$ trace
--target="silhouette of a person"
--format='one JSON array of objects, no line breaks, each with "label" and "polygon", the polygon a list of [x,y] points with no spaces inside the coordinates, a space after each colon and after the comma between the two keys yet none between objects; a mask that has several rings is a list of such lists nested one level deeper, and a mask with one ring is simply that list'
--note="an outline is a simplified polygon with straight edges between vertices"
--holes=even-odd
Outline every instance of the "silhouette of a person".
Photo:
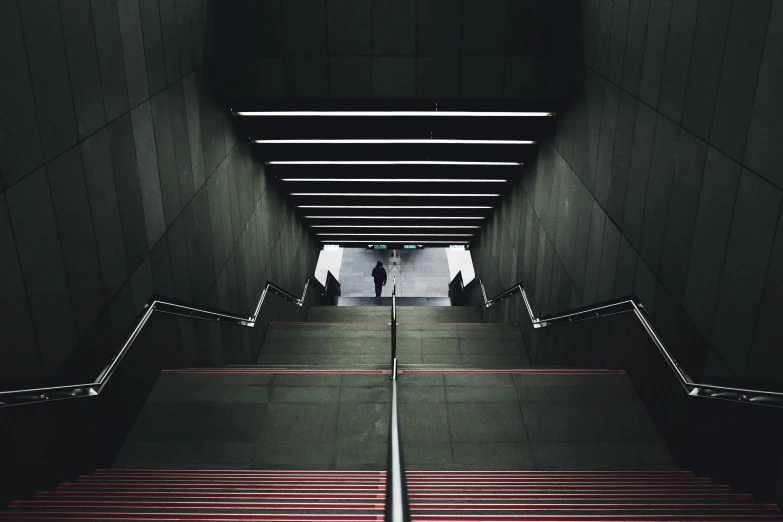
[{"label": "silhouette of a person", "polygon": [[381,297],[382,287],[386,285],[387,279],[387,275],[386,271],[383,267],[383,263],[380,261],[378,261],[376,266],[372,272],[372,276],[374,279],[376,297]]}]

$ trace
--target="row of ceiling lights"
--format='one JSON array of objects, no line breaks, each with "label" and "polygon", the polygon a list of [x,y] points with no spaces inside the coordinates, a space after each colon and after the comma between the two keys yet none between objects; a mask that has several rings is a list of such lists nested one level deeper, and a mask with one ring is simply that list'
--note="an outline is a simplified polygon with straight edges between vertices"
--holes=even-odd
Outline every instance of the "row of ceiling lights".
[{"label": "row of ceiling lights", "polygon": [[[453,111],[239,111],[233,113],[238,116],[293,117],[462,117],[552,117],[554,112],[515,112]],[[258,144],[438,144],[461,145],[531,145],[537,142],[530,140],[477,140],[455,139],[258,139],[251,142]],[[521,162],[461,161],[427,161],[269,161],[269,165],[433,165],[488,166],[521,166]],[[282,178],[286,182],[402,182],[417,183],[426,182],[449,183],[507,183],[508,179],[462,179],[428,178],[405,179],[389,178]],[[501,194],[393,193],[332,193],[314,192],[310,193],[291,193],[295,196],[386,196],[419,197],[424,196],[449,197],[497,197]],[[324,219],[350,219],[441,220],[445,219],[482,220],[483,216],[304,216],[305,219],[315,220]],[[492,206],[401,206],[299,205],[299,208],[347,208],[412,209],[416,208],[439,209],[490,209]],[[312,225],[312,227],[357,228],[434,228],[447,229],[480,228],[476,225],[380,225],[375,226],[357,225]],[[473,234],[384,234],[389,237],[451,236],[456,237],[469,236]],[[323,236],[360,236],[365,234],[319,233]],[[468,241],[428,241],[428,243],[450,243],[467,244]],[[344,243],[366,243],[367,239],[340,241]],[[330,240],[321,240],[324,244]],[[385,237],[377,240],[384,241]]]}]

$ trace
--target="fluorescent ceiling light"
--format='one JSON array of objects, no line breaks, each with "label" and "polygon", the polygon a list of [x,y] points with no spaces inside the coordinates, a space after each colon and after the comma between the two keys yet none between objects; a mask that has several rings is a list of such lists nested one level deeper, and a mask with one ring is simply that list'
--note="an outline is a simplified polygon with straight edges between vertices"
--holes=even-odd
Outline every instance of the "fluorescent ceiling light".
[{"label": "fluorescent ceiling light", "polygon": [[381,228],[404,229],[418,229],[422,228],[427,229],[478,229],[482,227],[475,225],[310,225],[310,228],[364,228],[377,229]]},{"label": "fluorescent ceiling light", "polygon": [[428,220],[456,220],[460,219],[481,220],[486,218],[482,216],[451,216],[453,217],[445,216],[302,216],[306,219],[409,219],[413,220],[417,219]]},{"label": "fluorescent ceiling light", "polygon": [[527,145],[536,144],[536,141],[524,140],[502,140],[480,139],[473,140],[465,139],[255,139],[251,143],[262,144],[451,144],[468,145],[472,144],[487,145]]},{"label": "fluorescent ceiling light", "polygon": [[237,116],[260,116],[283,117],[400,117],[550,117],[556,114],[552,112],[493,111],[234,111],[233,114]]},{"label": "fluorescent ceiling light", "polygon": [[350,208],[357,209],[492,209],[492,206],[417,206],[419,205],[404,206],[388,205],[390,206],[350,205],[297,205],[297,208],[319,208],[342,209]]},{"label": "fluorescent ceiling light", "polygon": [[350,193],[329,192],[325,193],[290,193],[291,196],[363,196],[382,197],[386,196],[397,197],[499,197],[500,194],[465,193],[456,193],[452,194],[448,193]]},{"label": "fluorescent ceiling light", "polygon": [[[382,242],[387,243],[415,243],[418,241],[412,240],[409,241],[405,240],[399,240],[395,239],[390,241],[386,238],[370,238],[363,240],[338,240],[332,239],[320,241],[323,243],[336,243],[340,244],[347,243],[378,243]],[[422,241],[422,243],[435,244],[469,244],[469,241],[439,241]]]},{"label": "fluorescent ceiling light", "polygon": [[[385,236],[397,236],[420,237],[471,237],[475,234],[436,234],[382,234]],[[368,232],[363,234],[361,233],[318,233],[315,235],[322,236],[372,236],[373,234]]]},{"label": "fluorescent ceiling light", "polygon": [[271,165],[450,165],[473,166],[520,166],[524,163],[518,162],[503,162],[481,161],[472,162],[470,161],[434,161],[427,160],[423,161],[270,161],[265,163]]},{"label": "fluorescent ceiling light", "polygon": [[458,183],[462,182],[467,183],[505,183],[509,181],[504,179],[465,179],[443,178],[412,178],[408,179],[404,178],[281,178],[282,181],[291,182],[366,182],[403,183],[407,182],[414,183]]}]

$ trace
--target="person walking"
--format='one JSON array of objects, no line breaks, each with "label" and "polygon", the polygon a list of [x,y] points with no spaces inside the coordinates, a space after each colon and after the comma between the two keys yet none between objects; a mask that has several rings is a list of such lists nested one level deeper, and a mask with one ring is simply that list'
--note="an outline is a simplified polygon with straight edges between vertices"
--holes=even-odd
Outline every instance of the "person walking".
[{"label": "person walking", "polygon": [[387,275],[386,271],[383,267],[383,263],[380,261],[378,261],[376,267],[372,271],[372,276],[374,280],[376,297],[381,297],[382,287],[386,285],[387,279]]}]

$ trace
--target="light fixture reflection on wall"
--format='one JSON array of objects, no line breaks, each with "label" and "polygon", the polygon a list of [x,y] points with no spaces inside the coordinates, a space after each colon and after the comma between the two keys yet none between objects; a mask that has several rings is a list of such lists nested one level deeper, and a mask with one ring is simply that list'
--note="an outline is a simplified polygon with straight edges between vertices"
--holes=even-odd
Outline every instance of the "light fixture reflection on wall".
[{"label": "light fixture reflection on wall", "polygon": [[440,206],[434,205],[430,206],[418,205],[412,205],[408,206],[402,205],[349,205],[297,205],[297,208],[318,208],[341,209],[491,209],[495,207],[491,206]]},{"label": "light fixture reflection on wall", "polygon": [[548,117],[555,116],[554,112],[506,111],[305,111],[232,111],[235,116],[275,117]]},{"label": "light fixture reflection on wall", "polygon": [[393,197],[499,197],[501,194],[485,193],[426,193],[343,193],[333,192],[322,193],[290,193],[291,196],[340,196],[351,197],[355,196],[364,197],[382,197],[386,196]]},{"label": "light fixture reflection on wall", "polygon": [[532,145],[537,143],[536,141],[526,140],[502,140],[480,139],[473,140],[467,139],[256,139],[251,141],[256,144],[443,144],[466,145]]},{"label": "light fixture reflection on wall", "polygon": [[428,220],[482,220],[486,218],[482,216],[303,216],[304,219],[388,219],[393,220],[398,219],[413,220],[417,219]]},{"label": "light fixture reflection on wall", "polygon": [[378,229],[382,228],[403,229],[478,229],[482,227],[475,225],[398,225],[340,225],[331,224],[327,225],[310,225],[310,228],[356,228],[363,229],[361,228]]},{"label": "light fixture reflection on wall", "polygon": [[327,161],[267,161],[266,164],[271,165],[441,165],[464,166],[520,166],[524,163],[518,162],[466,161],[437,161],[433,160],[413,161],[365,161],[361,160],[353,161],[335,161],[329,160]]},{"label": "light fixture reflection on wall", "polygon": [[506,183],[510,180],[502,179],[468,179],[446,178],[280,178],[285,182],[370,182],[393,183],[486,183]]}]

